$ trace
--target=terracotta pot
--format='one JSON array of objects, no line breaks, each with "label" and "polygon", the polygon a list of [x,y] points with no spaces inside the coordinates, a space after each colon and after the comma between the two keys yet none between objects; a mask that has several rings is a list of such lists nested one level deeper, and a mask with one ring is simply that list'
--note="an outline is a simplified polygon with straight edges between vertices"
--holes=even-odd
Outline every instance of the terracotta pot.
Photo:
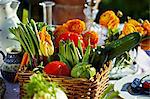
[{"label": "terracotta pot", "polygon": [[84,5],[85,4],[85,0],[53,0],[56,4],[67,5]]},{"label": "terracotta pot", "polygon": [[54,0],[55,4],[55,6],[53,8],[53,24],[58,25],[58,24],[62,24],[68,20],[71,19],[77,18],[83,20],[85,20],[85,16],[83,12],[85,0]]}]

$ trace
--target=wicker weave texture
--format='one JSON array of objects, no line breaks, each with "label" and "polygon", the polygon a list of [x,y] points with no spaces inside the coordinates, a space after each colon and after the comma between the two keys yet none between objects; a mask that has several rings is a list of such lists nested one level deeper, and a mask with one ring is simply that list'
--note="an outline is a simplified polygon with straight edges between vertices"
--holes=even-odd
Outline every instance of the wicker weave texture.
[{"label": "wicker weave texture", "polygon": [[[94,78],[88,79],[79,78],[65,77],[59,76],[49,75],[50,79],[47,79],[47,80],[56,82],[61,86],[64,88],[65,92],[69,98],[70,99],[98,99],[105,89],[107,88],[109,79],[108,76],[109,72],[111,68],[111,66],[110,64],[108,65],[109,64],[105,65],[103,69],[99,70],[101,71],[97,73]],[[29,77],[34,73],[32,72],[27,71],[25,72],[24,70],[20,70],[18,74],[18,78],[20,86],[20,98],[22,98],[26,93],[26,92],[23,87],[24,85],[25,84],[29,82]]]}]

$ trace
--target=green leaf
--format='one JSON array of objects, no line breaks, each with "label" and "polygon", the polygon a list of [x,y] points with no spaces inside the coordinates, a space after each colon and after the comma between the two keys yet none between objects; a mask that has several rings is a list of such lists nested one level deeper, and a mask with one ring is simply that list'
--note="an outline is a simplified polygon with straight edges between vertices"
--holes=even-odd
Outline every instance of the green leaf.
[{"label": "green leaf", "polygon": [[[39,73],[37,74],[33,74],[30,78],[30,79],[29,83],[25,84],[24,89],[25,87],[26,92],[28,92],[25,96],[24,98],[29,99],[35,95],[39,97],[46,95],[44,94],[49,94],[50,95],[49,99],[53,96],[54,97],[56,97],[56,88],[59,88],[58,84],[57,84],[53,82],[49,82],[45,79],[43,74]],[[49,90],[50,89],[52,90]]]},{"label": "green leaf", "polygon": [[40,48],[39,47],[39,41],[37,37],[35,32],[32,30],[31,25],[30,27],[27,23],[26,27],[33,41],[34,47],[35,45],[35,50],[38,52]]},{"label": "green leaf", "polygon": [[61,42],[60,40],[59,45],[59,53],[65,57],[66,59],[66,51],[65,53],[66,49],[65,51],[66,47],[66,43],[65,45],[62,40]]},{"label": "green leaf", "polygon": [[116,92],[112,92],[109,96],[108,95],[106,99],[113,99],[118,96],[119,92],[118,91]]},{"label": "green leaf", "polygon": [[79,61],[79,58],[76,47],[75,46],[74,42],[71,42],[71,46],[70,44],[73,54],[74,52],[74,56],[77,61]]},{"label": "green leaf", "polygon": [[79,78],[84,71],[84,67],[83,66],[82,67],[83,63],[79,63],[77,64],[73,67],[71,71],[71,75],[72,77]]},{"label": "green leaf", "polygon": [[30,33],[27,29],[25,25],[22,23],[20,23],[20,25],[22,28],[24,32],[24,34],[27,40],[28,40],[28,44],[30,45],[33,55],[35,55],[36,49],[35,50],[36,45],[35,47],[34,42],[32,38],[31,37]]},{"label": "green leaf", "polygon": [[106,99],[104,97],[113,89],[114,85],[115,84],[110,84],[103,93],[100,97],[99,99]]},{"label": "green leaf", "polygon": [[69,63],[65,58],[64,56],[59,53],[58,55],[60,59],[61,62],[64,62],[68,67],[69,65],[70,70],[71,68],[71,67]]},{"label": "green leaf", "polygon": [[81,57],[83,57],[83,50],[82,45],[80,40],[78,40],[78,47]]},{"label": "green leaf", "polygon": [[19,33],[20,36],[22,40],[26,46],[28,50],[28,51],[32,57],[34,57],[33,53],[28,43],[30,42],[27,42],[26,37],[25,37],[23,29],[22,30],[21,26],[17,26],[19,27],[16,29]]},{"label": "green leaf", "polygon": [[71,48],[70,51],[72,53],[70,53],[72,57],[73,61],[73,66],[77,64],[78,62],[79,64],[79,59],[77,55],[77,58],[73,50]]},{"label": "green leaf", "polygon": [[82,62],[84,62],[88,63],[90,54],[91,48],[89,44],[88,46],[82,60]]},{"label": "green leaf", "polygon": [[90,78],[96,75],[96,69],[94,67],[90,67],[88,70],[89,74],[90,74]]}]

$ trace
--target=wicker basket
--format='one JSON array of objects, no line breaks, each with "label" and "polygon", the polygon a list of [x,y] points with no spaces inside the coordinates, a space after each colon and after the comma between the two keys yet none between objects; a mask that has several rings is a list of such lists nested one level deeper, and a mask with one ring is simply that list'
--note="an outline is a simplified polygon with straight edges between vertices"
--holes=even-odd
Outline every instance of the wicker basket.
[{"label": "wicker basket", "polygon": [[[108,76],[109,72],[111,68],[111,63],[106,63],[108,64],[105,64],[104,68],[100,70],[100,72],[96,74],[94,78],[87,80],[89,79],[78,78],[66,77],[50,75],[49,74],[50,78],[49,80],[52,81],[56,82],[65,89],[67,95],[69,99],[82,99],[80,98],[87,99],[98,99],[105,89],[107,88],[109,79]],[[25,70],[23,67],[21,71],[20,69],[18,73],[18,78],[20,86],[20,98],[22,98],[26,93],[23,87],[25,83],[27,83],[29,80],[29,75],[30,77],[33,73],[34,72],[25,71]]]}]

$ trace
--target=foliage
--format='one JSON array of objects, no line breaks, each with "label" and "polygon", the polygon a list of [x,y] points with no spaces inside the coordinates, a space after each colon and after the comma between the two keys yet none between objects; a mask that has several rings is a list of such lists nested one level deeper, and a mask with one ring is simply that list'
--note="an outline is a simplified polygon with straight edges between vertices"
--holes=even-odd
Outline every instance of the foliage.
[{"label": "foliage", "polygon": [[35,95],[36,93],[36,97],[40,97],[43,96],[44,98],[44,95],[48,94],[51,96],[48,98],[55,97],[56,97],[56,88],[59,88],[57,84],[53,82],[49,82],[45,79],[44,74],[39,73],[37,74],[33,74],[30,78],[29,84],[28,82],[24,87],[27,92],[28,92],[25,98],[25,99],[29,99]]}]

